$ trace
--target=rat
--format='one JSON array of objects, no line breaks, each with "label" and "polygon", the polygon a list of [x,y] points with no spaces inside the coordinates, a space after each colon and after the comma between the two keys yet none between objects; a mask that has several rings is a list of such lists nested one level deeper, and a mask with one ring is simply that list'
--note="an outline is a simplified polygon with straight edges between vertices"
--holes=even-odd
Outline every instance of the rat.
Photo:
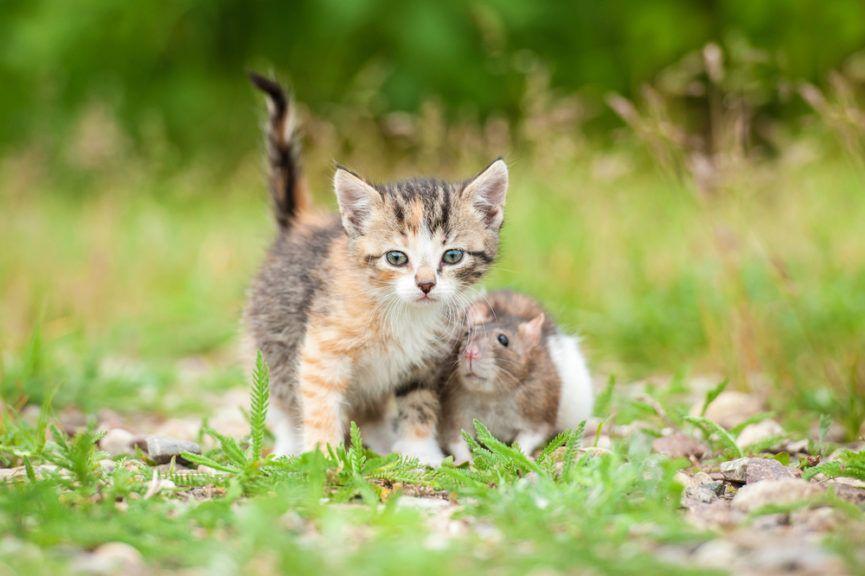
[{"label": "rat", "polygon": [[495,437],[507,443],[516,442],[527,456],[558,432],[575,427],[592,414],[593,394],[590,375],[577,338],[561,331],[541,305],[530,296],[508,291],[495,291],[475,301],[467,310],[467,329],[456,351],[455,367],[441,390],[440,440],[458,463],[470,460],[469,444],[462,438],[461,430],[473,433],[473,418],[482,421]]}]

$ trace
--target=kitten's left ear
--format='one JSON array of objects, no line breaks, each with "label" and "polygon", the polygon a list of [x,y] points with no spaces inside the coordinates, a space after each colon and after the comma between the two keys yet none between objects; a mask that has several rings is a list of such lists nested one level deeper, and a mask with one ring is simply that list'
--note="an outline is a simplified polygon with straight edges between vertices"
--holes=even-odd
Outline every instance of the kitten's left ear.
[{"label": "kitten's left ear", "polygon": [[461,194],[463,199],[471,200],[475,208],[480,211],[484,219],[484,223],[489,227],[498,230],[503,222],[503,213],[508,184],[508,167],[500,157],[492,163],[481,173],[465,185]]},{"label": "kitten's left ear", "polygon": [[338,165],[334,177],[334,188],[338,202],[343,226],[350,236],[357,236],[363,233],[365,221],[371,213],[374,206],[382,200],[381,194],[371,185],[352,172]]},{"label": "kitten's left ear", "polygon": [[545,320],[545,314],[541,313],[530,321],[521,323],[518,328],[518,332],[526,346],[528,348],[534,347],[539,343],[541,338],[543,325]]}]

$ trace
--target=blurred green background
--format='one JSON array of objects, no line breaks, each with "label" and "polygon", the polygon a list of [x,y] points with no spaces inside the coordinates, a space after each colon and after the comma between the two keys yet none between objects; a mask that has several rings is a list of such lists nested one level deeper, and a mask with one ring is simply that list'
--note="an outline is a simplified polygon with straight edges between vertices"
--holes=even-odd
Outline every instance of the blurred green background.
[{"label": "blurred green background", "polygon": [[[858,0],[769,0],[758,2],[743,0],[571,1],[407,2],[387,0],[260,2],[191,0],[171,2],[7,0],[0,4],[0,84],[0,143],[7,149],[38,138],[60,147],[82,111],[96,102],[107,107],[137,146],[137,153],[147,153],[148,133],[159,129],[183,157],[208,152],[236,159],[238,150],[248,148],[254,136],[248,89],[240,77],[246,68],[278,71],[290,79],[299,99],[324,114],[341,104],[362,102],[367,113],[378,115],[395,110],[415,111],[432,97],[441,102],[450,117],[484,118],[495,114],[520,119],[531,71],[544,68],[553,91],[584,94],[602,128],[609,128],[611,116],[598,106],[608,90],[631,95],[680,58],[713,40],[742,60],[758,60],[764,67],[751,81],[768,83],[821,82],[851,54],[865,46],[865,4]],[[766,95],[758,113],[776,116],[793,114],[803,106],[777,91]]]},{"label": "blurred green background", "polygon": [[501,262],[487,285],[521,288],[541,298],[565,325],[582,333],[592,365],[601,378],[730,378],[735,386],[759,393],[793,425],[808,426],[820,412],[832,414],[854,438],[865,413],[865,182],[865,4],[859,0],[745,0],[401,2],[387,0],[266,2],[220,0],[164,2],[6,0],[0,4],[0,329],[3,396],[8,403],[38,402],[59,385],[56,401],[87,409],[186,409],[200,388],[184,386],[184,371],[202,361],[221,368],[208,385],[239,384],[235,348],[245,288],[272,233],[261,169],[260,123],[264,105],[243,76],[248,68],[274,73],[291,84],[301,105],[307,173],[320,205],[333,206],[328,182],[335,159],[376,180],[422,173],[463,179],[501,153],[509,160],[513,176]]}]

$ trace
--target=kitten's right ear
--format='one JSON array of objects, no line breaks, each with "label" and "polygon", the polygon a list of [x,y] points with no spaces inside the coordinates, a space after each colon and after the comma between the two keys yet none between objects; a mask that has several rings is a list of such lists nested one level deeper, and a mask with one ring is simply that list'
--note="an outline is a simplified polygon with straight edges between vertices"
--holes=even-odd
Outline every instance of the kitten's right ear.
[{"label": "kitten's right ear", "polygon": [[462,192],[463,198],[472,202],[473,206],[480,212],[486,225],[490,228],[497,230],[501,227],[503,220],[504,205],[507,191],[509,178],[507,164],[500,158],[489,165],[486,169],[465,185]]},{"label": "kitten's right ear", "polygon": [[334,187],[340,210],[343,227],[352,236],[357,236],[363,234],[364,224],[371,213],[374,205],[382,200],[381,194],[371,185],[352,172],[338,165],[334,175]]}]

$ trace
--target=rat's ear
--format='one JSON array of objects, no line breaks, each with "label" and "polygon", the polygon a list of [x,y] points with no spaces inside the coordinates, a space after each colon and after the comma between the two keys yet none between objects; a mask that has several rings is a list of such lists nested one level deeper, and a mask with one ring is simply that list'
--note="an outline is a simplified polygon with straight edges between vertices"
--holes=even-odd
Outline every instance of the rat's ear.
[{"label": "rat's ear", "polygon": [[343,226],[350,236],[357,236],[363,233],[365,222],[371,213],[374,206],[382,201],[382,196],[375,188],[356,174],[338,165],[334,177],[334,187],[340,210]]},{"label": "rat's ear", "polygon": [[469,326],[473,326],[485,323],[492,319],[492,312],[489,306],[485,301],[481,300],[471,305],[467,311],[467,322]]},{"label": "rat's ear", "polygon": [[528,349],[535,346],[539,343],[541,338],[543,325],[545,320],[545,314],[541,313],[532,320],[520,324],[518,330],[520,336]]}]

